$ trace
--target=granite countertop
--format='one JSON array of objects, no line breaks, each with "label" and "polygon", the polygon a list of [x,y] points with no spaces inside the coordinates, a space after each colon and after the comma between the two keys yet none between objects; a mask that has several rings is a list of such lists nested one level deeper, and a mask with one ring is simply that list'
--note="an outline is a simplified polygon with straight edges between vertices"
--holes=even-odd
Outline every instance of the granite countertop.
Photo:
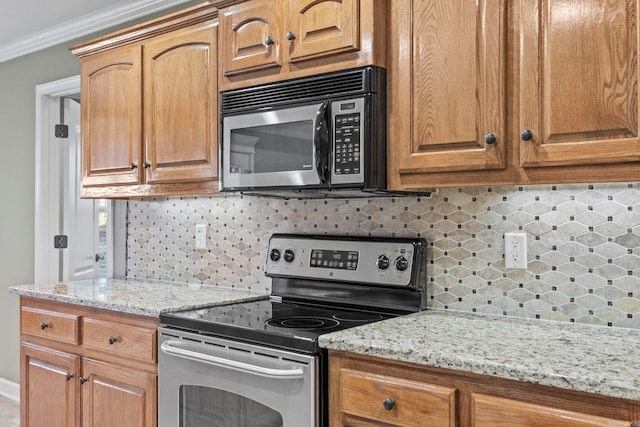
[{"label": "granite countertop", "polygon": [[580,391],[636,400],[640,399],[640,330],[596,326],[541,320],[532,320],[468,313],[429,310],[320,336],[319,343],[321,347],[398,360],[434,367],[446,368]]},{"label": "granite countertop", "polygon": [[219,287],[207,285],[137,280],[98,279],[90,280],[64,282],[36,285],[25,285],[10,287],[10,292],[21,295],[135,314],[156,317],[166,312],[200,308],[210,306],[265,299],[269,296],[265,293],[259,293],[236,289]]}]

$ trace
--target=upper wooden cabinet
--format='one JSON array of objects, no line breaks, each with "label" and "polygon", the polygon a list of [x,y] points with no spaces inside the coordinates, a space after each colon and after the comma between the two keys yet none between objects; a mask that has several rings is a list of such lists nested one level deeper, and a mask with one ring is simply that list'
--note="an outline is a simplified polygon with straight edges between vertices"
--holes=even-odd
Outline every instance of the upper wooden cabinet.
[{"label": "upper wooden cabinet", "polygon": [[397,173],[468,170],[504,168],[506,162],[505,104],[506,50],[505,17],[505,0],[487,1],[465,1],[428,0],[392,2],[392,36],[389,49],[392,67],[389,73],[389,142]]},{"label": "upper wooden cabinet", "polygon": [[531,138],[521,144],[521,163],[525,166],[571,165],[594,163],[630,162],[640,161],[640,142],[638,124],[638,36],[638,0],[576,0],[570,1],[524,0],[520,2],[519,17],[520,45],[519,56],[519,129],[524,132],[531,131]]},{"label": "upper wooden cabinet", "polygon": [[638,0],[506,0],[486,1],[409,0],[390,3],[388,146],[389,189],[407,189],[456,186],[615,181],[634,179],[640,174],[640,153],[638,93]]},{"label": "upper wooden cabinet", "polygon": [[100,38],[72,48],[73,53],[80,57],[81,65],[83,197],[111,197],[209,193],[217,191],[218,161],[217,12],[212,6],[205,4]]},{"label": "upper wooden cabinet", "polygon": [[381,0],[250,0],[242,2],[231,0],[219,0],[212,3],[220,8],[220,44],[225,47],[220,56],[220,89],[229,89],[367,65],[385,66],[386,20],[387,1]]}]

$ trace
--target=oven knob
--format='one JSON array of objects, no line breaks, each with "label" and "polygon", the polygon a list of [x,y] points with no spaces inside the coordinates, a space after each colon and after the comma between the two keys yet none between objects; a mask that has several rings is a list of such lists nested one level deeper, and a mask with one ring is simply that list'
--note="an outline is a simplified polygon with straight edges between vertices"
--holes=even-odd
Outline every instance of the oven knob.
[{"label": "oven knob", "polygon": [[272,261],[276,262],[280,259],[281,255],[280,251],[277,249],[272,249],[269,256]]},{"label": "oven knob", "polygon": [[403,256],[401,256],[397,258],[395,262],[395,266],[398,271],[405,271],[408,267],[408,260]]},{"label": "oven knob", "polygon": [[378,259],[376,264],[378,268],[382,270],[386,270],[389,266],[390,265],[390,261],[388,257],[385,255],[380,255]]},{"label": "oven knob", "polygon": [[289,263],[293,262],[293,261],[295,258],[294,252],[288,249],[286,250],[285,251],[283,257],[286,262]]}]

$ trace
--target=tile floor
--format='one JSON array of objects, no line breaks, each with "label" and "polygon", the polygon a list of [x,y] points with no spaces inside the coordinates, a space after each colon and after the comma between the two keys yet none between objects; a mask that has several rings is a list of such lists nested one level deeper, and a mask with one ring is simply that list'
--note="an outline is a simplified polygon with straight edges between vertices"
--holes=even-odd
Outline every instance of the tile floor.
[{"label": "tile floor", "polygon": [[0,427],[20,427],[20,421],[19,404],[16,402],[3,396],[0,396]]}]

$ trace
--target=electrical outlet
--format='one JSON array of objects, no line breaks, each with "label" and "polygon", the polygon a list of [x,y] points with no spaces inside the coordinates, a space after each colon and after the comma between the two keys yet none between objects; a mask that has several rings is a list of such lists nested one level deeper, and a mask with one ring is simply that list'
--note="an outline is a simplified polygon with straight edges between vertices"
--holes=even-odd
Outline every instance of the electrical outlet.
[{"label": "electrical outlet", "polygon": [[504,253],[505,257],[505,267],[513,269],[527,269],[527,248],[526,233],[518,232],[513,232],[511,233],[505,233],[504,238],[505,249]]},{"label": "electrical outlet", "polygon": [[196,224],[195,237],[195,249],[206,250],[207,246],[206,239],[207,241],[207,224]]}]

